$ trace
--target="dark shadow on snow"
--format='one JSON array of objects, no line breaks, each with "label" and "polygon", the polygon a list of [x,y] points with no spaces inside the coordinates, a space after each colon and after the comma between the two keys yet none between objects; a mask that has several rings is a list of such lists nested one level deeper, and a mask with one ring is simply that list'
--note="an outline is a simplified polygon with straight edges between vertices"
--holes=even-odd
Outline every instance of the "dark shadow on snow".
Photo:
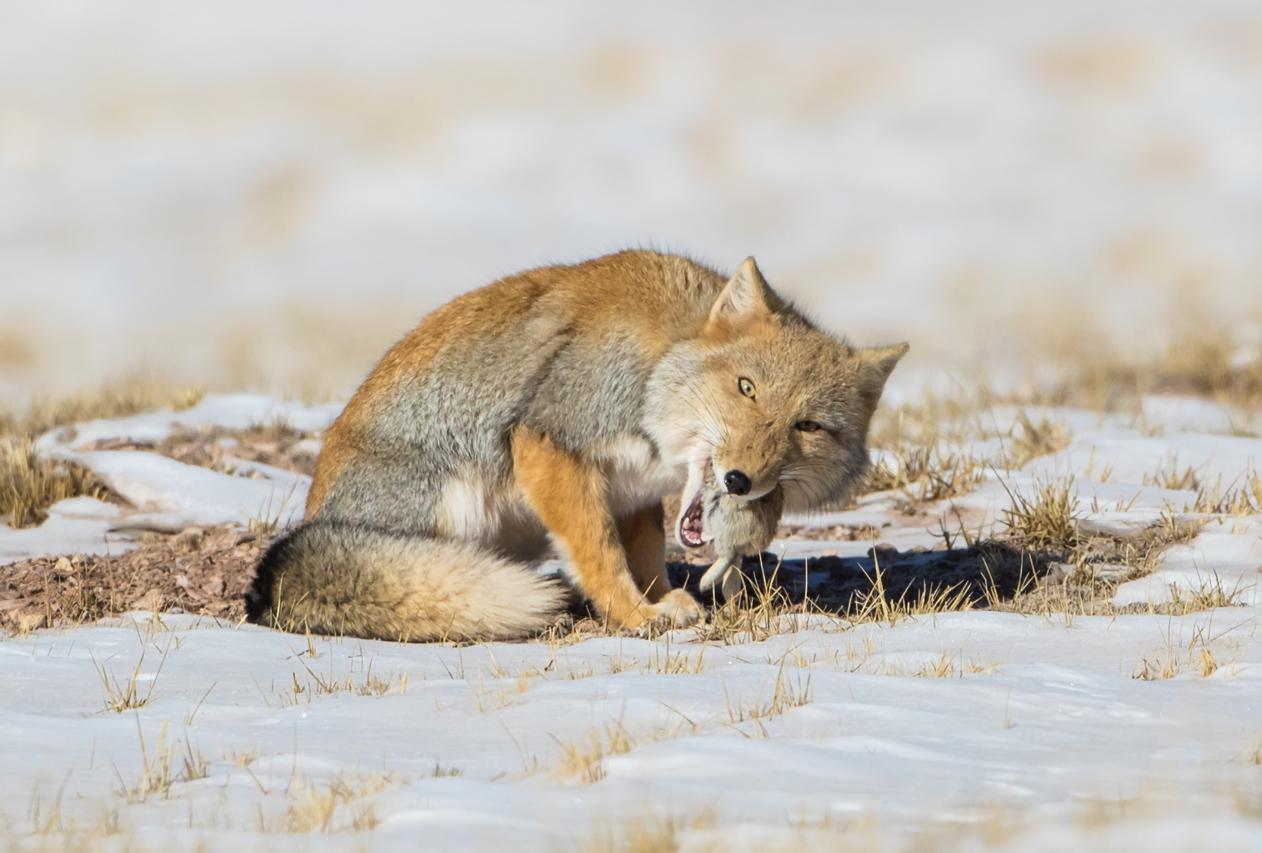
[{"label": "dark shadow on snow", "polygon": [[[996,542],[986,542],[974,546],[944,550],[899,551],[889,546],[877,546],[861,557],[832,556],[779,560],[770,554],[745,558],[743,566],[747,586],[766,587],[784,604],[806,603],[819,610],[848,616],[873,603],[880,592],[891,606],[944,595],[978,608],[1012,599],[1017,592],[1031,589],[1048,571],[1054,555],[1036,554]],[[700,594],[697,584],[706,567],[671,561],[667,566],[673,586],[684,586],[704,601],[711,596]]]}]

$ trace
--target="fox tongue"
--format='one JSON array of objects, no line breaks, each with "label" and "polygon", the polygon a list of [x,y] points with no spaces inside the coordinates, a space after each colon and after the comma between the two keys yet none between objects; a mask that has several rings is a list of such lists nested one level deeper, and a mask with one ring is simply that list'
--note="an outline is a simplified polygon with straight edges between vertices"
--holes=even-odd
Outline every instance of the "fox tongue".
[{"label": "fox tongue", "polygon": [[698,492],[679,521],[679,538],[682,544],[688,547],[701,547],[704,543],[704,528],[702,506],[702,493]]}]

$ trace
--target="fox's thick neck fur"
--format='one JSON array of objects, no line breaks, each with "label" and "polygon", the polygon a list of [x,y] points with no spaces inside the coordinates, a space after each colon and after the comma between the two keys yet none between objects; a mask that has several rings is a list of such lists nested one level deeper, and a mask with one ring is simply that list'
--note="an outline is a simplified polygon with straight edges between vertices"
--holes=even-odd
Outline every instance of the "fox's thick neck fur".
[{"label": "fox's thick neck fur", "polygon": [[250,618],[287,629],[404,640],[505,638],[537,631],[552,619],[564,596],[527,566],[554,546],[566,557],[577,589],[616,627],[688,623],[703,617],[701,606],[683,590],[670,590],[664,567],[663,496],[684,493],[676,530],[684,544],[697,544],[701,483],[709,475],[735,495],[754,500],[780,485],[789,510],[806,510],[844,498],[861,482],[867,467],[866,433],[885,381],[907,347],[860,350],[817,328],[772,291],[750,258],[730,278],[682,257],[630,250],[570,266],[544,267],[508,277],[457,298],[433,313],[385,354],[326,435],[302,524],[276,542],[263,560],[247,601]]}]

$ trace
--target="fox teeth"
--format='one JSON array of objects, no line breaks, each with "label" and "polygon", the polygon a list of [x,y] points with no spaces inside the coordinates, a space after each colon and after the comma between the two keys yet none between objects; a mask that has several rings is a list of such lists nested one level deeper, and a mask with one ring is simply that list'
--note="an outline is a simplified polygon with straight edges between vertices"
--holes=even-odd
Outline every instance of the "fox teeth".
[{"label": "fox teeth", "polygon": [[678,532],[681,543],[686,547],[700,547],[705,543],[702,500],[702,492],[697,492],[680,519]]}]

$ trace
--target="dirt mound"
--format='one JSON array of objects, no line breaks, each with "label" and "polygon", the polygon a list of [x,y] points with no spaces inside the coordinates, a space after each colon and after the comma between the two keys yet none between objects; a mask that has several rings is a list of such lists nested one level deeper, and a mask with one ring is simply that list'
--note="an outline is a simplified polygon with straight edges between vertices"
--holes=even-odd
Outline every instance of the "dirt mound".
[{"label": "dirt mound", "polygon": [[267,540],[254,533],[231,527],[205,529],[190,528],[171,536],[148,535],[139,548],[119,555],[38,558],[5,566],[0,576],[0,629],[20,633],[49,625],[90,621],[131,609],[176,610],[237,621],[244,617],[243,596]]}]

